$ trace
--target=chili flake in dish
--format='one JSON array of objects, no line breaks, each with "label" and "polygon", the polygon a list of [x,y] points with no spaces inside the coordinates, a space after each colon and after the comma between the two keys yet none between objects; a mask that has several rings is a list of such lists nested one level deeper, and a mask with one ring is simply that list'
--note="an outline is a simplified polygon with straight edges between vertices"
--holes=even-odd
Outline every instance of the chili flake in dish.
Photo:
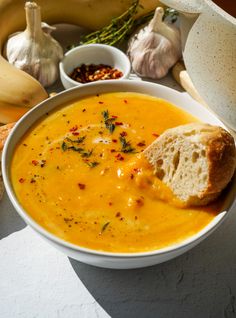
[{"label": "chili flake in dish", "polygon": [[80,66],[76,67],[70,75],[70,78],[78,82],[83,84],[100,80],[107,80],[118,79],[122,77],[123,73],[119,70],[110,66],[110,65],[101,64],[95,65],[96,64],[91,64],[85,65],[87,64],[83,64]]}]

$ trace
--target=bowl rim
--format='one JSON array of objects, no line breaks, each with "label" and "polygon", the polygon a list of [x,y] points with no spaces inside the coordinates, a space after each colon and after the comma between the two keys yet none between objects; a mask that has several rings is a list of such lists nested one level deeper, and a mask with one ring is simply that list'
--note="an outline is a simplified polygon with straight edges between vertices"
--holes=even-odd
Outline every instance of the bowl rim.
[{"label": "bowl rim", "polygon": [[[129,259],[138,258],[144,258],[154,256],[167,254],[186,248],[190,245],[195,245],[213,232],[229,215],[233,211],[233,207],[236,206],[236,187],[231,191],[226,200],[221,212],[213,218],[213,220],[195,234],[174,244],[169,245],[165,247],[153,250],[140,252],[118,252],[120,253],[92,249],[80,246],[69,242],[60,238],[47,230],[33,219],[21,205],[18,201],[12,185],[9,170],[10,165],[12,160],[13,150],[9,149],[11,142],[15,139],[17,143],[27,131],[34,124],[47,113],[47,109],[40,113],[36,117],[19,137],[17,136],[17,132],[26,120],[30,118],[36,112],[40,109],[44,109],[45,103],[50,105],[50,101],[55,100],[55,103],[52,109],[59,107],[74,100],[76,98],[70,97],[70,93],[76,90],[80,91],[82,87],[86,87],[109,86],[115,86],[119,84],[130,85],[131,83],[136,86],[144,86],[144,88],[154,88],[179,95],[189,100],[193,104],[207,114],[222,127],[228,130],[228,128],[213,114],[203,106],[195,101],[188,95],[183,96],[183,94],[171,88],[158,84],[143,81],[123,80],[120,82],[110,80],[106,81],[103,81],[85,84],[82,86],[77,86],[59,93],[58,94],[43,101],[29,111],[17,122],[7,139],[3,150],[2,159],[2,173],[3,179],[7,193],[11,202],[18,213],[25,221],[29,225],[39,234],[53,243],[74,251],[95,256]],[[66,102],[60,102],[60,97],[64,95],[69,97]],[[78,92],[77,99],[94,94],[94,93],[85,94],[80,97]],[[185,108],[178,105],[174,105],[188,112]],[[236,185],[236,177],[235,175],[233,182]],[[119,91],[119,88],[113,90],[113,92]],[[132,92],[131,88],[127,91]],[[141,94],[146,94],[148,93],[141,92]],[[198,117],[196,114],[192,116]],[[225,204],[227,208],[225,211]]]},{"label": "bowl rim", "polygon": [[65,60],[69,59],[71,54],[74,52],[78,51],[85,50],[92,48],[97,49],[104,48],[111,52],[115,57],[115,53],[116,54],[120,56],[117,58],[115,58],[117,62],[121,57],[123,61],[125,61],[126,66],[125,67],[125,71],[121,77],[117,80],[127,79],[130,74],[131,70],[131,64],[129,59],[125,53],[119,49],[115,47],[104,44],[100,44],[96,43],[93,44],[79,45],[66,52],[63,58],[59,63],[59,67],[60,75],[64,77],[66,81],[70,82],[70,84],[78,86],[85,85],[74,80],[67,74],[64,68],[64,66]]}]

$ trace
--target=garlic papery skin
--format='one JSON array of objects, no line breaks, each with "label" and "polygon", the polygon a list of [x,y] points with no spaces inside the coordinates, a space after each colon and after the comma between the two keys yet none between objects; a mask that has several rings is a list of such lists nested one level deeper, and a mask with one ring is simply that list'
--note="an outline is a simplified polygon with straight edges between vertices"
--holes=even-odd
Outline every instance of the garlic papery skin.
[{"label": "garlic papery skin", "polygon": [[35,78],[45,87],[52,85],[57,80],[59,73],[58,65],[63,56],[63,50],[59,43],[50,35],[52,28],[45,24],[43,26],[44,32],[41,25],[41,15],[40,8],[35,2],[26,2],[25,6],[26,16],[26,28],[24,32],[20,32],[10,37],[6,46],[6,56],[9,62],[15,66],[31,75]]},{"label": "garlic papery skin", "polygon": [[159,79],[165,76],[173,65],[179,60],[182,55],[180,33],[179,29],[173,26],[163,22],[164,10],[159,6],[155,11],[154,17],[148,24],[137,31],[131,38],[128,44],[128,49],[127,53],[130,59],[132,66],[134,72],[140,76],[155,79]]}]

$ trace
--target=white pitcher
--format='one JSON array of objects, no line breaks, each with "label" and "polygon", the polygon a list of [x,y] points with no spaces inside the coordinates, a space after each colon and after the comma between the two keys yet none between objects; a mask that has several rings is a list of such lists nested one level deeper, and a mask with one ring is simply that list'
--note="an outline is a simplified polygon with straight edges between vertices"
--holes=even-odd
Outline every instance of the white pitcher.
[{"label": "white pitcher", "polygon": [[165,4],[177,10],[181,13],[181,27],[183,50],[183,56],[186,68],[196,88],[212,110],[230,127],[236,131],[236,19],[218,6],[210,0],[160,0]]}]

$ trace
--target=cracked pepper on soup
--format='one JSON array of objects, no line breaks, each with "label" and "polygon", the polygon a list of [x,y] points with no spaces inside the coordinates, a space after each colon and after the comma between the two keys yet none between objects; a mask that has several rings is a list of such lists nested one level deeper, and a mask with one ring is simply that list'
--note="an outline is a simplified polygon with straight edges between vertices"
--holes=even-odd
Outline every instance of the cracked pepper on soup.
[{"label": "cracked pepper on soup", "polygon": [[41,226],[62,239],[80,246],[100,251],[121,252],[136,252],[149,251],[165,247],[183,240],[198,232],[209,223],[220,210],[219,202],[200,208],[184,208],[176,203],[169,189],[154,176],[145,183],[145,178],[153,174],[152,169],[142,155],[142,151],[162,133],[168,128],[197,121],[195,118],[164,100],[136,93],[118,92],[86,97],[70,103],[47,114],[31,128],[16,147],[11,167],[11,177],[15,193],[20,203],[27,213]]}]

